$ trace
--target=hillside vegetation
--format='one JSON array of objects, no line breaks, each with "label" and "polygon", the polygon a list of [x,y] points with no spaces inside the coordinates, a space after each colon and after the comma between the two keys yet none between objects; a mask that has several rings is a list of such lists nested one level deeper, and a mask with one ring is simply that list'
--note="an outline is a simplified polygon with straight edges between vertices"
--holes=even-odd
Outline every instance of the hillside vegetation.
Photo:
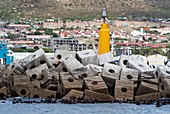
[{"label": "hillside vegetation", "polygon": [[94,18],[99,18],[100,16],[101,10],[104,6],[107,8],[109,17],[112,18],[116,16],[118,16],[124,13],[127,15],[145,16],[158,17],[168,17],[170,14],[170,0],[0,0],[0,18],[3,19],[20,18],[27,17],[46,18],[51,17],[72,18],[81,18],[85,19]]}]

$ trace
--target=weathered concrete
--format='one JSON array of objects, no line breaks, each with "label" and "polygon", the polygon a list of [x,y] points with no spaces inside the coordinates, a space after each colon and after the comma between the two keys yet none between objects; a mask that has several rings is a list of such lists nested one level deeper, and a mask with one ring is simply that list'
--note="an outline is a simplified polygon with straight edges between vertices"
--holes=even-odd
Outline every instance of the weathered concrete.
[{"label": "weathered concrete", "polygon": [[8,88],[7,87],[3,87],[1,88],[0,89],[0,100],[2,98],[6,98],[10,97],[10,92]]},{"label": "weathered concrete", "polygon": [[158,92],[158,85],[156,84],[147,82],[141,81],[138,89],[137,90],[136,95],[148,94],[149,93]]},{"label": "weathered concrete", "polygon": [[54,63],[59,64],[57,63],[62,62],[68,58],[69,58],[70,55],[73,55],[71,56],[76,57],[76,52],[74,51],[60,50],[56,50],[54,57]]},{"label": "weathered concrete", "polygon": [[135,101],[149,101],[154,100],[155,101],[160,100],[160,92],[152,92],[154,93],[150,93],[141,95],[135,96]]},{"label": "weathered concrete", "polygon": [[89,77],[84,79],[86,88],[87,89],[101,93],[108,94],[108,89],[105,83],[101,77],[102,76],[95,76],[93,77]]},{"label": "weathered concrete", "polygon": [[84,92],[82,91],[72,89],[70,92],[65,95],[62,99],[67,100],[76,100],[80,98],[83,98]]},{"label": "weathered concrete", "polygon": [[170,78],[170,68],[166,66],[158,66],[156,70],[156,74],[155,72],[156,77],[160,78],[161,77]]},{"label": "weathered concrete", "polygon": [[98,65],[98,58],[97,54],[94,54],[96,53],[92,50],[82,50],[84,51],[79,51],[77,52],[78,60],[84,65],[93,64]]},{"label": "weathered concrete", "polygon": [[127,67],[130,68],[138,70],[142,73],[144,73],[154,75],[155,70],[149,67],[149,65],[148,65],[142,61],[140,60],[132,60],[134,61],[130,60],[129,59]]},{"label": "weathered concrete", "polygon": [[26,74],[29,75],[32,80],[38,79],[38,77],[42,72],[43,70],[48,69],[48,66],[45,64],[43,64],[37,67],[26,71]]},{"label": "weathered concrete", "polygon": [[95,75],[96,76],[101,74],[103,70],[103,67],[101,66],[91,64],[87,65],[89,66],[94,76]]},{"label": "weathered concrete", "polygon": [[60,73],[60,83],[63,91],[63,95],[64,95],[70,91],[70,90],[74,89],[78,90],[82,90],[82,82],[80,80],[76,80],[70,73]]},{"label": "weathered concrete", "polygon": [[104,54],[98,55],[99,63],[99,65],[105,65],[103,64],[108,63],[112,62],[113,63],[114,62],[114,58],[112,53],[110,52]]},{"label": "weathered concrete", "polygon": [[84,94],[84,98],[87,99],[92,100],[98,102],[96,101],[101,102],[112,102],[114,99],[115,98],[109,95],[96,92],[89,90],[85,90]]},{"label": "weathered concrete", "polygon": [[68,72],[73,72],[78,71],[78,70],[83,68],[84,67],[75,57],[71,56],[69,58],[63,61],[63,65],[64,65]]},{"label": "weathered concrete", "polygon": [[33,88],[31,91],[30,98],[56,98],[56,91],[54,91],[43,89]]},{"label": "weathered concrete", "polygon": [[26,84],[30,82],[30,77],[27,75],[14,75],[13,78],[13,86],[14,86],[21,83],[25,83]]},{"label": "weathered concrete", "polygon": [[168,78],[163,78],[163,77],[159,79],[159,89],[161,94],[161,98],[162,97],[170,98],[170,79]]},{"label": "weathered concrete", "polygon": [[133,100],[134,90],[134,83],[131,81],[120,80],[116,80],[115,87],[115,98],[119,100]]},{"label": "weathered concrete", "polygon": [[115,80],[119,80],[120,78],[121,67],[113,64],[107,63],[105,63],[104,66],[102,74],[102,77],[105,82],[113,84],[115,81]]},{"label": "weathered concrete", "polygon": [[32,54],[31,54],[23,59],[19,61],[19,63],[22,67],[23,65],[25,69],[32,69],[41,65],[45,63],[47,64],[48,68],[49,68],[53,67],[52,62],[50,62],[48,58],[45,54],[44,50],[42,49],[40,49],[38,50]]},{"label": "weathered concrete", "polygon": [[138,79],[139,71],[137,70],[126,68],[122,68],[121,73],[120,80],[124,80],[137,81]]}]

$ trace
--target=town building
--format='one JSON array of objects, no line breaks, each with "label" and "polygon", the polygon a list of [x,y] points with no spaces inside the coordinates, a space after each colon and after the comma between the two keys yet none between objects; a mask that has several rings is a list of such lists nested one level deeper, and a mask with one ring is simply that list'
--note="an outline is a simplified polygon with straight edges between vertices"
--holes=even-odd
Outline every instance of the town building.
[{"label": "town building", "polygon": [[55,51],[56,50],[62,50],[77,51],[86,50],[88,46],[86,45],[88,44],[80,44],[78,40],[77,39],[63,38],[65,39],[59,38],[50,38],[52,39],[48,39],[47,42],[47,46],[51,48]]}]

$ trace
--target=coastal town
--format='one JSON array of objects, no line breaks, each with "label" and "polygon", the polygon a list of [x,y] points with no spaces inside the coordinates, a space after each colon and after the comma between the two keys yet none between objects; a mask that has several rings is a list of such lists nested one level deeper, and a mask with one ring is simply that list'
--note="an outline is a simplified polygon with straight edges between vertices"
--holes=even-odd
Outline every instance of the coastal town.
[{"label": "coastal town", "polygon": [[[99,37],[98,33],[100,29],[102,23],[102,19],[100,20],[95,19],[90,21],[72,20],[62,20],[54,18],[48,19],[41,21],[34,19],[34,20],[23,18],[18,19],[20,20],[10,21],[0,21],[0,32],[1,42],[7,43],[9,48],[13,51],[24,52],[32,52],[36,49],[42,48],[46,48],[47,52],[55,52],[56,50],[60,50],[79,51],[89,49],[98,49],[98,41]],[[122,54],[122,53],[127,54],[140,54],[145,55],[138,49],[159,49],[163,50],[158,52],[160,54],[169,55],[169,51],[168,53],[170,47],[169,43],[170,35],[170,24],[169,19],[156,19],[150,18],[146,19],[140,18],[135,18],[129,21],[129,20],[122,16],[115,20],[106,20],[109,25],[110,33],[110,42],[111,46],[110,48],[114,56],[118,56]],[[151,55],[156,54],[156,53],[151,53]]]}]

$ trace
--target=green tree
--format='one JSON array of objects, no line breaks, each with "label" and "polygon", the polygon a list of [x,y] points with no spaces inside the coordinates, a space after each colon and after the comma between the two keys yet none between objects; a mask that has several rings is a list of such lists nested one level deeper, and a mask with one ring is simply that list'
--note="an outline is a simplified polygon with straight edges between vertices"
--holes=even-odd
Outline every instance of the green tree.
[{"label": "green tree", "polygon": [[57,33],[53,33],[53,37],[58,37],[58,34]]},{"label": "green tree", "polygon": [[166,48],[170,48],[170,44],[168,44],[167,43]]},{"label": "green tree", "polygon": [[35,30],[34,35],[41,35],[42,33],[38,31],[36,31]]},{"label": "green tree", "polygon": [[53,35],[53,30],[51,29],[45,29],[45,34],[48,35]]}]

